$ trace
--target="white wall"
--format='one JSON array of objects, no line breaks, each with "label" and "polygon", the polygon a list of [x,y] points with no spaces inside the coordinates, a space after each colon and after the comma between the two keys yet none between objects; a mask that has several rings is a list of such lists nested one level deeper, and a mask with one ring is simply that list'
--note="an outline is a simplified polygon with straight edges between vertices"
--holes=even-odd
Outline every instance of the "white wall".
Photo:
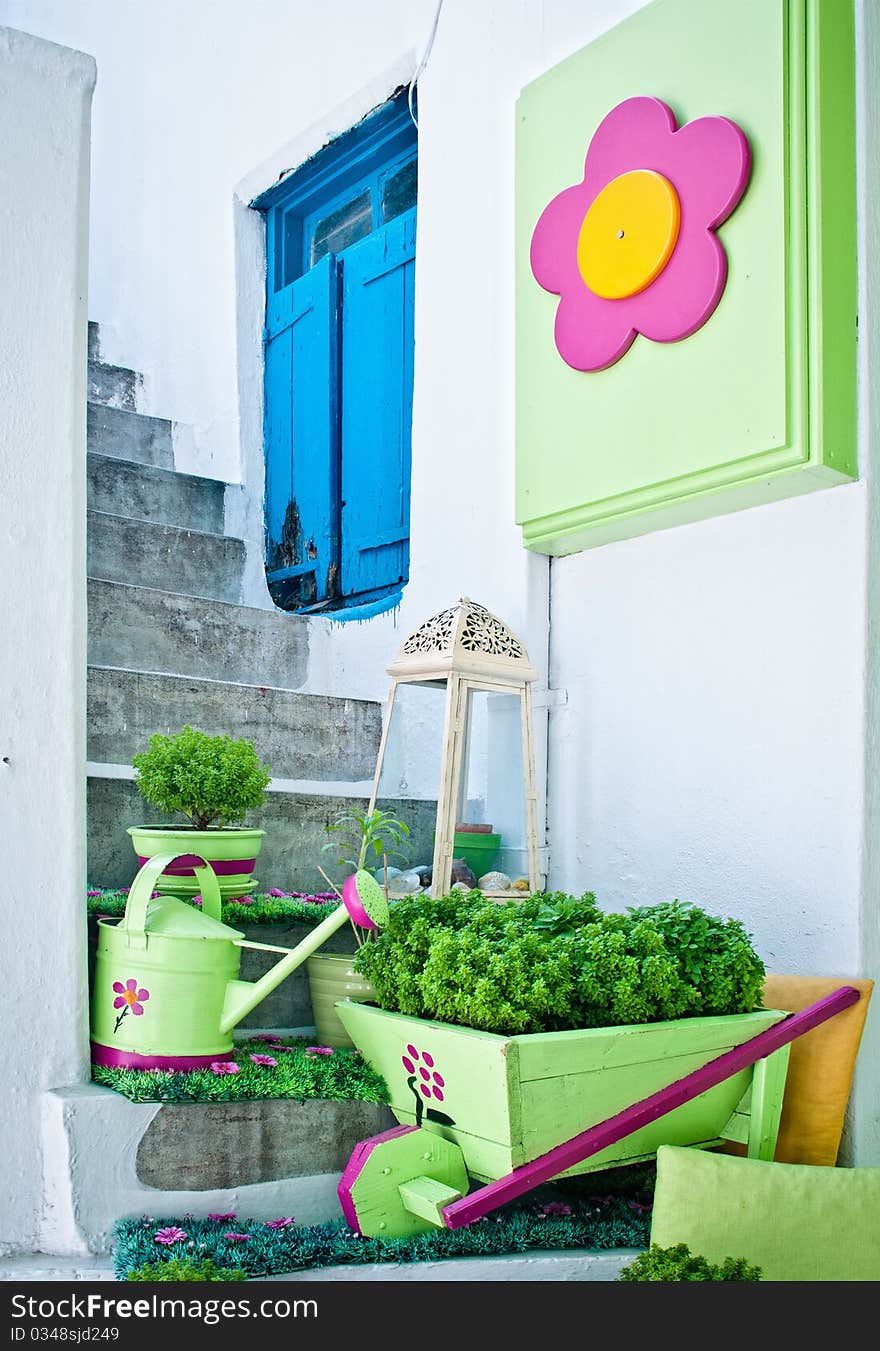
[{"label": "white wall", "polygon": [[42,1091],[87,1078],[86,1006],[85,863],[85,456],[86,258],[88,231],[88,128],[95,63],[87,56],[0,28],[0,119],[4,148],[0,161],[0,294],[4,298],[0,342],[0,613],[3,617],[3,674],[0,683],[0,838],[2,842],[5,933],[2,949],[3,1029],[0,1070],[4,1091],[3,1147],[0,1151],[0,1251],[36,1247],[41,1221],[40,1105]]},{"label": "white wall", "polygon": [[180,467],[234,481],[239,477],[236,389],[232,192],[239,179],[270,153],[427,35],[433,0],[382,0],[381,6],[345,0],[324,8],[308,0],[39,0],[0,0],[0,21],[93,53],[100,73],[95,98],[93,152],[93,216],[90,265],[90,318],[101,323],[104,359],[144,371],[144,410],[194,426],[194,445],[182,444]]}]

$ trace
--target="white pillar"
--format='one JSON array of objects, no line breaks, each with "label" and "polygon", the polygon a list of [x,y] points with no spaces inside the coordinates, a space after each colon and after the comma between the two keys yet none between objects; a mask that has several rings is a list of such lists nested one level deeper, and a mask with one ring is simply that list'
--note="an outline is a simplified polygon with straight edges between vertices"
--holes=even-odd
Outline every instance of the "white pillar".
[{"label": "white pillar", "polygon": [[85,450],[90,102],[97,72],[93,58],[8,28],[0,28],[0,294],[4,303],[0,331],[0,609],[3,655],[0,682],[0,838],[4,934],[0,980],[4,1012],[0,1070],[6,1104],[4,1140],[0,1153],[1,1245],[6,1252],[38,1249],[43,1220],[40,1114],[43,1091],[88,1078],[86,925],[85,920]]}]

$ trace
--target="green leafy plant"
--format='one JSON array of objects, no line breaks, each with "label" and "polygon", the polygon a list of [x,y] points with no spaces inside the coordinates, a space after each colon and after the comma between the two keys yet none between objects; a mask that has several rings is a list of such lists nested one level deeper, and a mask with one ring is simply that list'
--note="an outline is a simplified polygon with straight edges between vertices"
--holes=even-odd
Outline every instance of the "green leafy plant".
[{"label": "green leafy plant", "polygon": [[377,809],[370,813],[351,811],[340,812],[326,827],[326,831],[336,837],[322,846],[322,852],[333,851],[337,854],[337,864],[354,872],[369,866],[378,866],[384,860],[396,857],[406,860],[406,855],[398,848],[410,834],[410,828],[390,812]]},{"label": "green leafy plant", "polygon": [[743,1011],[760,1006],[766,968],[754,949],[751,936],[738,919],[720,919],[689,903],[674,901],[629,909],[629,914],[637,921],[646,921],[661,935],[668,950],[675,953],[684,980],[695,993],[694,1011],[702,1016],[721,1015],[734,1009]]},{"label": "green leafy plant", "polygon": [[[397,857],[406,862],[406,856],[398,847],[410,833],[409,827],[390,812],[377,809],[371,812],[342,811],[324,829],[335,837],[322,845],[322,852],[334,851],[337,856],[336,863],[346,870],[346,876],[379,863],[383,863],[387,879],[388,858]],[[351,926],[359,949],[371,943],[375,936],[375,931],[362,929],[351,919]],[[319,868],[326,881],[335,886],[324,870]],[[386,880],[386,899],[388,894]]]},{"label": "green leafy plant", "polygon": [[534,929],[556,934],[573,932],[584,923],[595,920],[599,913],[594,893],[586,893],[578,899],[561,892],[555,892],[543,895],[541,904],[534,920]]},{"label": "green leafy plant", "polygon": [[242,1268],[218,1267],[211,1258],[194,1259],[184,1258],[172,1258],[166,1261],[145,1262],[140,1266],[129,1271],[126,1277],[127,1281],[144,1281],[149,1282],[160,1281],[197,1282],[216,1281],[223,1282],[248,1280],[248,1275]]},{"label": "green leafy plant", "polygon": [[700,1255],[694,1255],[685,1243],[665,1248],[654,1244],[620,1271],[617,1281],[649,1281],[672,1282],[697,1281],[726,1281],[755,1282],[761,1280],[762,1274],[760,1267],[750,1265],[745,1258],[726,1257],[721,1264],[712,1264]]},{"label": "green leafy plant", "polygon": [[398,900],[384,929],[358,951],[354,967],[372,983],[381,1008],[507,1035],[564,1029],[646,1023],[708,1012],[730,1015],[755,1008],[764,967],[737,923],[714,920],[696,907],[677,907],[674,926],[664,910],[655,920],[650,910],[607,914],[597,910],[589,893],[580,899],[537,895],[520,902],[497,903],[474,891],[434,900],[421,896]]},{"label": "green leafy plant", "polygon": [[271,775],[268,767],[259,761],[252,742],[223,735],[213,737],[187,726],[173,736],[152,735],[148,750],[133,757],[136,785],[146,800],[165,814],[182,813],[197,829],[204,830],[216,823],[222,828],[233,822],[241,822],[248,812],[262,805]]}]

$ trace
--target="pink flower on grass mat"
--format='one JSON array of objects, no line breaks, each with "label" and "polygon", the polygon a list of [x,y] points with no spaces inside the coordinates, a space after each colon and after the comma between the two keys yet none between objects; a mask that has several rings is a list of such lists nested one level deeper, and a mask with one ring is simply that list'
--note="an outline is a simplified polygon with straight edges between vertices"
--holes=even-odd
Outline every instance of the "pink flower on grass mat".
[{"label": "pink flower on grass mat", "polygon": [[210,1221],[220,1223],[233,1221],[237,1216],[235,1212],[231,1212],[227,1213],[209,1213],[206,1218]]},{"label": "pink flower on grass mat", "polygon": [[267,1054],[252,1054],[248,1057],[254,1064],[269,1067],[277,1067],[278,1061]]},{"label": "pink flower on grass mat", "polygon": [[219,1076],[226,1075],[232,1075],[240,1073],[240,1067],[235,1061],[226,1061],[222,1062],[211,1062],[209,1067],[212,1073]]},{"label": "pink flower on grass mat", "polygon": [[245,1242],[250,1241],[251,1235],[234,1231],[228,1231],[223,1234],[223,1238],[230,1242]]},{"label": "pink flower on grass mat", "polygon": [[272,1220],[264,1222],[264,1227],[271,1229],[276,1230],[292,1226],[296,1223],[294,1216],[282,1217]]},{"label": "pink flower on grass mat", "polygon": [[305,1048],[305,1056],[312,1057],[320,1055],[333,1055],[334,1052],[333,1048],[324,1046],[310,1046]]},{"label": "pink flower on grass mat", "polygon": [[154,1236],[154,1241],[159,1244],[169,1246],[187,1239],[188,1235],[187,1231],[175,1226],[170,1226],[157,1231]]}]

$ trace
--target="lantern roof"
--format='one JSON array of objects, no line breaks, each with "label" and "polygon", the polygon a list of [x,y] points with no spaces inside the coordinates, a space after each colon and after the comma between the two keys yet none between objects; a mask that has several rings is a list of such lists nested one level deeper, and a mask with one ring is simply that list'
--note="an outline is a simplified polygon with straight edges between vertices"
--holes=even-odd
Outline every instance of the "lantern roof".
[{"label": "lantern roof", "polygon": [[525,646],[505,623],[483,606],[467,597],[461,597],[457,603],[427,619],[404,642],[388,672],[400,680],[444,679],[453,673],[480,676],[514,684],[524,684],[538,679],[538,672],[532,667]]}]

